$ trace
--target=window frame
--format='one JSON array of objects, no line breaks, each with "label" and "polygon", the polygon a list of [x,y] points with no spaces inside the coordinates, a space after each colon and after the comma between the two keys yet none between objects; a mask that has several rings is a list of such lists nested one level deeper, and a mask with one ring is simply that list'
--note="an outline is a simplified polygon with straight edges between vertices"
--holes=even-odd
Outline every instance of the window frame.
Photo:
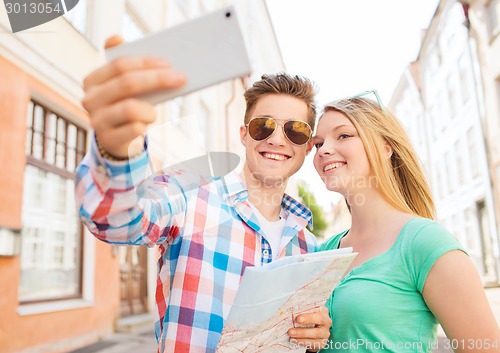
[{"label": "window frame", "polygon": [[486,21],[487,23],[488,33],[490,44],[492,44],[495,39],[500,35],[500,20],[498,20],[498,16],[500,16],[500,0],[491,0],[487,2],[486,6],[489,11],[487,11],[488,17]]},{"label": "window frame", "polygon": [[[140,39],[147,35],[149,31],[139,18],[133,9],[130,5],[126,4],[126,5],[122,13],[122,35],[126,41],[132,41]],[[135,35],[129,35],[133,32],[127,28],[127,18],[129,21],[129,23],[135,26],[134,31],[138,31],[140,33]]]},{"label": "window frame", "polygon": [[[89,126],[84,122],[77,121],[70,113],[47,102],[47,100],[32,92],[31,98],[28,103],[28,109],[26,113],[26,140],[25,144],[26,164],[39,169],[44,172],[52,173],[66,180],[69,179],[74,180],[76,175],[75,170],[69,170],[68,160],[69,156],[68,150],[74,148],[74,169],[78,165],[85,155],[87,148],[89,136]],[[75,267],[78,274],[78,279],[76,283],[78,290],[74,294],[51,297],[43,297],[31,299],[23,299],[18,297],[20,305],[34,305],[46,303],[80,299],[85,299],[84,279],[86,266],[84,250],[85,244],[85,235],[83,226],[76,216],[76,220],[78,223],[75,228],[78,249],[77,254],[78,263]],[[36,125],[36,112],[38,106],[42,110],[43,124],[43,131],[38,131]],[[35,140],[35,134],[40,134],[42,152],[40,157],[34,156]],[[64,146],[64,168],[57,166],[58,146]],[[47,162],[47,153],[49,140],[53,139],[54,147],[53,152],[54,154],[53,163]],[[49,136],[48,128],[51,115],[55,115],[55,136]],[[68,134],[71,125],[76,128],[74,146],[70,146],[70,138]],[[64,121],[64,137],[59,136],[58,121]],[[22,266],[20,271],[23,271]]]},{"label": "window frame", "polygon": [[[65,12],[63,16],[62,16],[71,26],[73,28],[84,37],[89,38],[89,30],[90,24],[89,17],[90,1],[88,0],[80,0],[80,1],[72,10]],[[85,22],[85,28],[79,28],[79,27],[75,22],[73,18],[73,16],[68,16],[67,14],[74,10],[79,6],[85,6],[85,19],[84,24]],[[65,6],[64,4],[64,8],[66,8]]]}]

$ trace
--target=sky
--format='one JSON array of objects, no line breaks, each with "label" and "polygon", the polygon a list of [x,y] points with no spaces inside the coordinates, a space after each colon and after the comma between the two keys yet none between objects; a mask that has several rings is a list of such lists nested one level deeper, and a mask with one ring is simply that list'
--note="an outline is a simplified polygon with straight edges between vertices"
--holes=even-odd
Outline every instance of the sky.
[{"label": "sky", "polygon": [[[377,89],[383,102],[387,104],[404,70],[408,64],[417,58],[423,34],[430,22],[438,4],[439,0],[266,0],[267,5],[287,72],[307,76],[319,87],[317,100],[319,107],[335,99],[356,94],[368,90]],[[325,207],[329,207],[331,202],[337,200],[338,196],[326,191],[312,164],[313,149],[296,178],[307,180],[319,203]]]}]

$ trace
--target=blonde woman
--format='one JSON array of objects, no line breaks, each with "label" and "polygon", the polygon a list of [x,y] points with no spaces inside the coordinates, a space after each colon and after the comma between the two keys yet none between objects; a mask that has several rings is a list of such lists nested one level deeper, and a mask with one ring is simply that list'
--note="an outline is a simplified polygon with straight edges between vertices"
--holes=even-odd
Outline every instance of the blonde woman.
[{"label": "blonde woman", "polygon": [[478,274],[470,259],[457,239],[434,220],[435,210],[429,186],[420,167],[418,159],[402,127],[396,118],[377,102],[359,96],[329,103],[324,109],[314,139],[316,150],[313,164],[329,190],[341,193],[349,206],[352,217],[352,227],[321,244],[320,251],[351,246],[358,255],[327,303],[333,323],[328,344],[321,352],[429,352],[437,347],[435,341],[438,321],[449,338],[439,348],[452,348],[457,352],[500,352],[500,331],[487,300]]}]

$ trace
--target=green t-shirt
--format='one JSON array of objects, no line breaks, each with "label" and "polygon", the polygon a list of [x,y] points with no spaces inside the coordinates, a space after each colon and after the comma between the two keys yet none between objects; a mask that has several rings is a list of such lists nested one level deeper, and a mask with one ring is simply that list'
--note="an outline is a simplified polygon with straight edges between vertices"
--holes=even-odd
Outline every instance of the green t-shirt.
[{"label": "green t-shirt", "polygon": [[[437,327],[437,320],[427,306],[421,294],[429,271],[439,257],[452,250],[458,249],[465,252],[455,237],[439,224],[431,220],[417,217],[412,219],[405,224],[393,245],[388,251],[369,260],[359,266],[352,269],[341,281],[326,304],[333,322],[327,347],[320,352],[430,352],[435,342]],[[334,249],[338,248],[340,241],[347,231],[331,238],[319,247],[319,251]]]}]

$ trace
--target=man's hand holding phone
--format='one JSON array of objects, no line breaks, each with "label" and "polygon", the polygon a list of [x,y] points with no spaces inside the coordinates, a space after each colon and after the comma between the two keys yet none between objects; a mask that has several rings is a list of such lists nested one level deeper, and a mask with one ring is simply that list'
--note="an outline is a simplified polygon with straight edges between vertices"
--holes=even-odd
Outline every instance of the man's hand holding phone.
[{"label": "man's hand holding phone", "polygon": [[143,147],[143,136],[149,124],[154,122],[156,114],[153,104],[193,92],[230,79],[248,75],[252,70],[236,11],[232,5],[208,14],[162,31],[147,36],[136,41],[120,45],[124,41],[119,37],[110,37],[106,43],[106,55],[109,62],[89,75],[84,82],[85,97],[82,104],[89,113],[100,148],[112,156],[125,159],[139,153]]},{"label": "man's hand holding phone", "polygon": [[[160,90],[180,88],[186,83],[186,76],[172,68],[166,59],[151,57],[123,57],[114,60],[97,69],[87,76],[84,81],[84,93],[83,106],[89,113],[92,127],[96,134],[100,146],[111,155],[119,158],[123,158],[141,151],[143,147],[142,139],[134,140],[146,132],[147,126],[155,121],[156,113],[153,104],[133,97]],[[106,49],[123,43],[123,39],[115,35],[106,41]],[[135,145],[130,145],[133,140]]]}]

